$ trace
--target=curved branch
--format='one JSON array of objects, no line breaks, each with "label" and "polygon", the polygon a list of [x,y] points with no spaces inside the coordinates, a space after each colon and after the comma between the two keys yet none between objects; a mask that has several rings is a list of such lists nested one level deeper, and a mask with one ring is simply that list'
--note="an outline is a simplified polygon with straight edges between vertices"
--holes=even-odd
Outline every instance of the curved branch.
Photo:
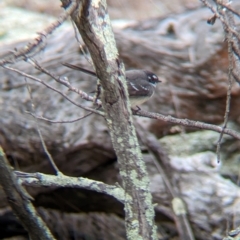
[{"label": "curved branch", "polygon": [[22,184],[28,186],[43,187],[62,187],[81,188],[107,194],[114,197],[115,198],[119,201],[123,203],[124,203],[125,196],[124,191],[120,186],[113,186],[102,183],[102,182],[89,179],[81,177],[70,177],[62,174],[60,175],[49,175],[41,173],[27,173],[23,172],[15,171],[15,173],[21,181]]}]

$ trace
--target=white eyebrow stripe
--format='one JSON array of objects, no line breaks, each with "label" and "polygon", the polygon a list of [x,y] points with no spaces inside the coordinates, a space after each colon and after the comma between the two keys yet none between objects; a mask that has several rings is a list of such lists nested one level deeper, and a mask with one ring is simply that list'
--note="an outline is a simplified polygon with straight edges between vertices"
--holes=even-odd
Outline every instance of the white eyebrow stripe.
[{"label": "white eyebrow stripe", "polygon": [[140,90],[134,85],[136,84],[134,84],[130,82],[130,85],[136,90]]}]

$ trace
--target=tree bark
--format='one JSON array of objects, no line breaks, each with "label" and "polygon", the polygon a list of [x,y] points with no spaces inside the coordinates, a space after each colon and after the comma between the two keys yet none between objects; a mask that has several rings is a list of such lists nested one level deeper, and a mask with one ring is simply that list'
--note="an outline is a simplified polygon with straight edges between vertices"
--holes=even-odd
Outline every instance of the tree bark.
[{"label": "tree bark", "polygon": [[93,1],[83,1],[72,17],[91,55],[92,60],[96,70],[96,73],[101,82],[102,90],[101,98],[106,120],[114,149],[118,160],[123,189],[125,190],[125,200],[124,204],[127,239],[150,239],[157,240],[156,228],[154,221],[154,211],[149,186],[149,180],[138,142],[136,134],[128,98],[124,69],[124,67],[120,62],[110,21],[108,14],[106,1],[103,0],[97,3]]}]

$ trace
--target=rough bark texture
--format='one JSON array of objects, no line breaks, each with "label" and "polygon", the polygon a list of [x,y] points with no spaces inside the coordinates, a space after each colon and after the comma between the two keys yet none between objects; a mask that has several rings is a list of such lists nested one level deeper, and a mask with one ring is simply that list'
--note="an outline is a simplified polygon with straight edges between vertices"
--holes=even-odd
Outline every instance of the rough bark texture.
[{"label": "rough bark texture", "polygon": [[[154,19],[138,23],[122,29],[115,29],[115,35],[121,57],[127,68],[145,68],[153,71],[164,80],[154,97],[142,107],[154,111],[179,117],[214,123],[222,123],[224,114],[227,85],[227,51],[221,26],[218,22],[212,26],[207,25],[206,20],[212,15],[208,9],[200,9],[166,19]],[[187,203],[188,213],[196,234],[199,239],[220,239],[225,233],[227,223],[231,223],[234,215],[235,225],[239,224],[239,212],[238,187],[228,180],[221,177],[218,172],[209,167],[209,161],[214,158],[210,155],[196,156],[196,162],[185,157],[171,160],[171,165],[176,181],[176,187],[181,190],[183,199]],[[116,159],[105,122],[100,116],[94,114],[80,121],[70,124],[51,124],[40,120],[40,127],[48,147],[61,171],[68,175],[79,176],[85,176],[113,184],[118,180],[118,171],[116,165]],[[36,172],[53,173],[41,146],[34,121],[25,111],[31,111],[29,95],[23,78],[16,74],[0,68],[1,94],[0,143],[15,168],[29,172]],[[46,50],[37,57],[42,64],[57,75],[67,76],[73,85],[88,92],[95,90],[96,82],[90,77],[63,67],[60,62],[68,62],[92,68],[81,50],[76,54],[78,45],[74,40],[74,33],[71,27],[66,27],[49,38]],[[111,212],[123,216],[122,206],[111,198],[90,192],[70,189],[30,189],[30,193],[35,197],[35,205],[75,212],[84,211],[98,211]],[[37,114],[53,120],[67,120],[83,116],[86,112],[66,101],[59,95],[37,83],[27,80],[32,89]],[[168,194],[163,186],[162,179],[152,163],[150,155],[145,155],[151,179],[151,188],[157,207],[157,222],[174,234],[176,233],[172,222],[173,216]],[[23,71],[38,77],[66,93],[77,102],[83,102],[89,107],[93,104],[84,101],[77,95],[67,91],[67,89],[36,70],[30,64],[19,62],[13,66]],[[158,136],[166,135],[170,128],[166,123],[146,119],[136,118],[140,124]],[[235,84],[232,91],[231,120],[239,123],[240,88]],[[5,208],[7,204],[1,191],[0,194],[0,207]],[[5,55],[4,50],[13,49],[17,44],[2,47],[1,58]]]},{"label": "rough bark texture", "polygon": [[127,239],[152,240],[157,240],[157,235],[156,226],[154,220],[154,210],[149,185],[150,184],[145,165],[137,138],[136,131],[133,123],[133,119],[127,93],[127,89],[124,70],[124,66],[120,62],[119,56],[108,13],[106,1],[102,0],[97,3],[93,1],[82,1],[79,8],[72,14],[72,18],[76,25],[90,53],[96,72],[101,84],[101,88],[102,92],[101,96],[102,104],[105,114],[105,118],[109,131],[114,150],[118,159],[120,176],[122,181],[122,186],[125,192],[124,210],[125,214],[125,222]]},{"label": "rough bark texture", "polygon": [[25,228],[28,232],[29,236],[32,240],[53,240],[55,239],[47,227],[45,222],[38,215],[36,210],[33,206],[30,200],[33,200],[29,194],[26,191],[19,183],[8,162],[4,153],[0,147],[0,179],[1,185],[5,193],[9,204],[20,221]]}]

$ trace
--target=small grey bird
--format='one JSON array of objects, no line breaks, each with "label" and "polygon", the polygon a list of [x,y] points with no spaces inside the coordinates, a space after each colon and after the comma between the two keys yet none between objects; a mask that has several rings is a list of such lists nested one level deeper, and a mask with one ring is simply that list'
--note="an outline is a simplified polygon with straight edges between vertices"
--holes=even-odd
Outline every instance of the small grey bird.
[{"label": "small grey bird", "polygon": [[[130,70],[126,71],[126,77],[129,96],[132,108],[133,107],[138,106],[142,104],[148,100],[152,97],[155,91],[157,83],[161,82],[155,74],[149,71],[145,70]],[[63,63],[63,65],[69,68],[76,70],[81,71],[87,74],[97,77],[95,73],[91,71],[78,66],[67,63]]]}]

